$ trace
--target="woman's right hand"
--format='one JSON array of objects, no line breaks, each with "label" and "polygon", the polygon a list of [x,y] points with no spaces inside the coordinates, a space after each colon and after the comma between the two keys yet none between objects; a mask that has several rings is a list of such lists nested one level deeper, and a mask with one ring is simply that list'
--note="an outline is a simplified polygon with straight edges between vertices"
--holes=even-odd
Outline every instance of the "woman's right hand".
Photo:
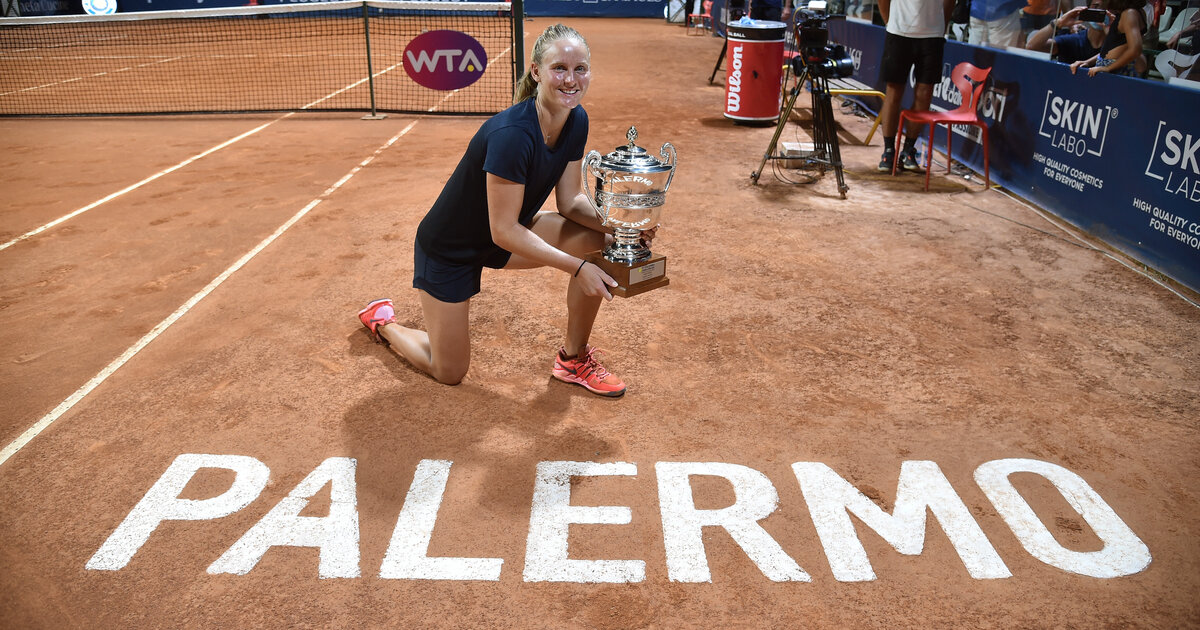
[{"label": "woman's right hand", "polygon": [[1076,74],[1077,68],[1084,66],[1085,61],[1074,61],[1070,66],[1070,70],[1072,74]]},{"label": "woman's right hand", "polygon": [[611,301],[612,297],[609,287],[616,287],[618,283],[598,266],[590,262],[584,262],[575,277],[584,294],[591,297],[602,297],[606,300]]}]

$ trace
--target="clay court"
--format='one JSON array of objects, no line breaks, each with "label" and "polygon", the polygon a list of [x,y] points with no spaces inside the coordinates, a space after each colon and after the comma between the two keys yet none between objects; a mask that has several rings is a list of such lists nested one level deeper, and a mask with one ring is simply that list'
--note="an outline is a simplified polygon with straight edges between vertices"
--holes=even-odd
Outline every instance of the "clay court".
[{"label": "clay court", "polygon": [[[837,113],[849,193],[842,200],[829,173],[809,186],[750,179],[774,128],[735,126],[722,116],[722,88],[707,81],[722,42],[654,19],[574,19],[593,52],[589,148],[609,153],[635,124],[645,148],[672,142],[680,158],[654,251],[667,255],[670,286],[603,306],[593,338],[630,392],[613,401],[551,379],[549,370],[564,328],[566,278],[558,271],[484,272],[484,291],[472,301],[472,367],[461,386],[440,386],[370,339],[354,315],[371,298],[393,297],[402,324],[422,324],[411,276],[413,233],[482,117],[321,114],[0,120],[4,199],[0,238],[6,242],[111,196],[101,204],[0,250],[0,434],[7,459],[0,466],[0,619],[9,628],[314,627],[776,628],[780,627],[1171,628],[1200,626],[1200,316],[1195,295],[1165,284],[979,180],[936,173],[928,193],[919,174],[877,174],[881,138],[864,145],[871,119]],[[426,550],[397,520],[417,513],[418,471],[443,474],[444,490]],[[822,508],[841,486],[812,481],[826,469],[871,503],[840,522]],[[139,506],[160,520],[140,545],[119,529]],[[457,578],[429,568],[435,558],[480,559]],[[201,519],[199,509],[248,486],[243,503]],[[405,574],[390,563],[404,551],[431,560]],[[802,110],[783,140],[807,141]],[[880,524],[905,511],[906,534]],[[1013,463],[1007,486],[987,473]],[[527,43],[551,21],[527,21]],[[125,549],[124,564],[99,551],[112,545]],[[834,522],[850,526],[857,537],[830,534]],[[868,562],[854,564],[855,539]],[[1021,504],[1036,517],[1018,523]]]}]

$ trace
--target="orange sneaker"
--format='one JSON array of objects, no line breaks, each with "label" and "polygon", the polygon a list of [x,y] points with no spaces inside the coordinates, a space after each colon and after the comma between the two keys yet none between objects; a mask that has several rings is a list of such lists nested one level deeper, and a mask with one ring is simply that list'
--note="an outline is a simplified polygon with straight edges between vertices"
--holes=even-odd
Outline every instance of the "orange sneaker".
[{"label": "orange sneaker", "polygon": [[387,345],[386,341],[380,335],[377,329],[380,326],[395,322],[393,302],[389,299],[379,299],[371,302],[362,310],[358,314],[360,321],[370,332],[376,343]]},{"label": "orange sneaker", "polygon": [[564,349],[559,349],[552,372],[552,376],[561,381],[580,385],[598,395],[609,397],[620,397],[625,393],[626,389],[624,382],[606,370],[598,361],[595,355],[603,352],[591,346],[585,346],[578,356],[574,358],[564,358]]}]

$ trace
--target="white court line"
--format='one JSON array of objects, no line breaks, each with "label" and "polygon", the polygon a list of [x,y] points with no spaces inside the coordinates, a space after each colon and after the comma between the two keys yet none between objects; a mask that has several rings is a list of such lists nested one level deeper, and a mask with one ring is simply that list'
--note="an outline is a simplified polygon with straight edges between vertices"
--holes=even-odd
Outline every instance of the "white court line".
[{"label": "white court line", "polygon": [[[39,227],[0,245],[0,251],[60,224],[94,208],[130,192],[202,158],[258,132],[275,123],[292,116],[296,113],[289,112],[256,128],[224,142],[112,194]],[[301,109],[306,110],[326,100],[362,84],[369,79],[364,78],[305,105]],[[377,77],[401,65],[396,64],[372,75]],[[153,62],[158,63],[179,59],[179,57]],[[450,95],[442,99],[444,103]]]},{"label": "white court line", "polygon": [[[384,151],[409,132],[420,119],[413,121],[311,202],[269,236],[227,269],[161,322],[70,396],[0,451],[0,466],[108,378],[192,308],[315,207],[343,185]],[[292,115],[293,111],[223,144],[225,146]],[[364,79],[305,106],[307,108],[363,82]],[[429,108],[430,113],[459,92],[455,90],[446,94],[439,103]],[[399,63],[373,75],[378,76],[395,68]],[[118,196],[126,191],[122,191],[109,197]],[[215,147],[205,154],[209,153],[221,147]],[[107,198],[92,206],[105,202]]]},{"label": "white court line", "polygon": [[201,153],[191,157],[171,167],[72,212],[0,245],[1,251],[17,243],[27,239],[121,196],[177,170],[260,131],[273,124],[295,114],[290,112],[282,116],[215,146]]},{"label": "white court line", "polygon": [[326,199],[383,152],[411,130],[419,120],[414,120],[369,156],[278,228],[270,235],[223,272],[140,339],[133,345],[49,413],[28,429],[0,452],[0,466],[80,401],[197,304],[308,213],[322,201]]},{"label": "white court line", "polygon": [[[54,82],[36,86],[32,86],[2,93],[0,93],[0,96],[7,96],[13,94],[47,88],[78,81],[88,78],[100,77],[108,73],[106,72],[100,72],[94,74],[66,79]],[[133,66],[139,68],[182,59],[185,57],[174,57],[140,64]],[[131,70],[132,67],[128,67],[113,71],[113,73]]]}]

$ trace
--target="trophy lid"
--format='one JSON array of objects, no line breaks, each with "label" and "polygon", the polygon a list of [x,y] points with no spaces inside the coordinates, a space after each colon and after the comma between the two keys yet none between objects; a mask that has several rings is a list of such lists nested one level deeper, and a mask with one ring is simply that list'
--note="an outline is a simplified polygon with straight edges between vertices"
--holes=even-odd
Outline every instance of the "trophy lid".
[{"label": "trophy lid", "polygon": [[627,134],[628,144],[617,148],[604,157],[601,165],[606,169],[623,172],[646,173],[653,173],[669,171],[673,168],[673,164],[667,164],[648,154],[645,149],[636,145],[637,131],[635,126],[631,126]]}]

